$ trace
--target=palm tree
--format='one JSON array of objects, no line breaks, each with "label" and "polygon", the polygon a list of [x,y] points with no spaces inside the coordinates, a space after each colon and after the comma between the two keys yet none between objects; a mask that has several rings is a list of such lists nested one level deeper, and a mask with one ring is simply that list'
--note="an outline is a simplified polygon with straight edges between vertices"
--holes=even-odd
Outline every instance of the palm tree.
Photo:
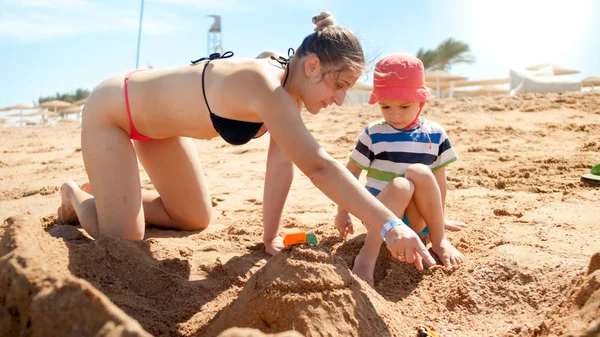
[{"label": "palm tree", "polygon": [[425,50],[422,48],[418,50],[416,57],[422,61],[424,66],[424,69],[427,71],[435,68],[437,64],[437,52],[434,50]]},{"label": "palm tree", "polygon": [[448,38],[439,45],[436,50],[437,58],[437,67],[438,69],[447,71],[450,70],[453,65],[461,63],[473,64],[475,61],[475,57],[469,53],[470,49],[469,45],[463,42],[455,40],[452,38]]}]

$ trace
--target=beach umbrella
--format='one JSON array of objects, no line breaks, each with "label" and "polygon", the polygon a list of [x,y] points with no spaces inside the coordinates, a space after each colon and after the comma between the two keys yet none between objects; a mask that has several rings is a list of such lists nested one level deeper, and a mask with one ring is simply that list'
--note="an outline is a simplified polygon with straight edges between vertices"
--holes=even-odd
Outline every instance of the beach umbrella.
[{"label": "beach umbrella", "polygon": [[50,101],[44,102],[38,105],[41,107],[53,110],[55,112],[59,109],[73,106],[74,105],[68,102],[57,100],[54,100]]},{"label": "beach umbrella", "polygon": [[58,112],[61,116],[71,114],[80,114],[82,110],[82,107],[80,106],[73,106],[65,108],[59,110]]},{"label": "beach umbrella", "polygon": [[87,98],[83,98],[85,99],[82,99],[72,103],[74,105],[80,106],[85,104],[85,102]]},{"label": "beach umbrella", "polygon": [[358,90],[371,91],[373,90],[373,86],[367,83],[361,82],[356,82],[354,86],[349,89],[354,90]]},{"label": "beach umbrella", "polygon": [[468,78],[459,75],[451,74],[443,70],[434,70],[436,71],[431,71],[425,72],[425,80],[428,81],[436,81],[445,82],[462,80],[466,80]]},{"label": "beach umbrella", "polygon": [[16,104],[18,105],[7,106],[9,107],[0,108],[0,111],[20,110],[33,109],[37,109],[37,107],[21,104]]},{"label": "beach umbrella", "polygon": [[69,106],[71,107],[62,108],[58,110],[58,113],[63,114],[79,113],[82,110],[80,106]]},{"label": "beach umbrella", "polygon": [[47,117],[56,117],[57,115],[57,113],[53,111],[51,111],[47,109],[41,109],[31,115],[34,116],[38,116],[38,115],[42,117],[42,123],[45,124],[46,122]]},{"label": "beach umbrella", "polygon": [[508,90],[497,86],[487,85],[489,86],[482,86],[474,90],[456,90],[455,93],[458,96],[482,96],[503,95],[508,94]]},{"label": "beach umbrella", "polygon": [[596,76],[592,76],[582,79],[582,86],[585,87],[595,87],[600,86],[600,77]]},{"label": "beach umbrella", "polygon": [[45,109],[40,109],[40,110],[32,112],[23,113],[23,112],[19,113],[15,113],[7,116],[12,117],[20,117],[20,123],[21,127],[23,125],[25,121],[22,117],[27,117],[42,116],[42,121],[46,122],[45,121],[46,116],[50,116],[50,117],[55,116],[57,115],[53,112]]},{"label": "beach umbrella", "polygon": [[527,68],[525,69],[535,71],[542,69],[542,68],[551,67],[555,76],[561,75],[565,75],[574,74],[580,73],[580,71],[572,69],[564,68],[560,66],[552,64],[538,64]]},{"label": "beach umbrella", "polygon": [[23,123],[23,110],[38,109],[38,107],[21,104],[18,104],[11,106],[0,109],[0,111],[4,111],[19,110],[19,114],[14,114],[10,116],[20,116],[20,125],[24,124]]},{"label": "beach umbrella", "polygon": [[437,70],[431,71],[425,73],[425,82],[431,82],[435,83],[436,87],[436,95],[439,99],[440,95],[440,82],[450,82],[450,89],[453,90],[453,81],[462,81],[467,79],[467,77],[459,76],[460,75],[451,74],[443,70]]},{"label": "beach umbrella", "polygon": [[47,116],[55,116],[55,113],[46,109],[40,109],[40,110],[33,112],[23,113],[21,114],[17,113],[9,115],[7,116],[12,117],[21,116],[25,117],[40,116],[44,115]]},{"label": "beach umbrella", "polygon": [[[51,101],[44,102],[38,105],[40,107],[51,109],[55,114],[59,109],[73,106],[71,103],[63,101],[57,100],[53,100]],[[42,116],[43,118],[43,122],[45,122],[45,118],[43,114]]]}]

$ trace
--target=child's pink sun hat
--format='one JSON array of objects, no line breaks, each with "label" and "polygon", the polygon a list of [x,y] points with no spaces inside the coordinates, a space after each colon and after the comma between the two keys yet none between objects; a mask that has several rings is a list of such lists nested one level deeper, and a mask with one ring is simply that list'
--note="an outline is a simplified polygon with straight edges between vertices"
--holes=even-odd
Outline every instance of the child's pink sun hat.
[{"label": "child's pink sun hat", "polygon": [[411,102],[425,102],[431,99],[431,95],[425,85],[424,74],[424,67],[421,60],[409,54],[392,54],[381,59],[376,65],[374,72],[373,91],[370,97],[369,104],[374,104],[381,100],[397,100]]}]

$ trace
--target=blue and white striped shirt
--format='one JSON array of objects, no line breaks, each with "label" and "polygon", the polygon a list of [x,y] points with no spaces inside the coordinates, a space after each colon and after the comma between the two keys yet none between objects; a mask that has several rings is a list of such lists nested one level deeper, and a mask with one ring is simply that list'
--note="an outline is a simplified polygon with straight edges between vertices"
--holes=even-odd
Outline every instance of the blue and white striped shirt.
[{"label": "blue and white striped shirt", "polygon": [[440,125],[421,117],[419,122],[429,135],[429,137],[418,124],[414,126],[409,130],[400,130],[393,127],[383,120],[376,121],[368,125],[358,137],[358,141],[350,156],[350,160],[363,170],[367,170],[367,180],[366,187],[372,194],[376,195],[394,178],[403,176],[408,166],[418,163],[426,165],[433,171],[451,163],[458,159],[457,155],[452,147],[444,128]]}]

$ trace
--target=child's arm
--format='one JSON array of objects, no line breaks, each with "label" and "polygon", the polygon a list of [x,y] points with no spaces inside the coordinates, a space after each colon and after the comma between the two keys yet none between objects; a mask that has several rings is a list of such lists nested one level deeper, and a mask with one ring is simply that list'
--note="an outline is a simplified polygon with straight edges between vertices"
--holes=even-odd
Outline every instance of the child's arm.
[{"label": "child's arm", "polygon": [[362,169],[358,166],[351,160],[349,160],[347,166],[346,164],[346,168],[353,174],[356,179],[359,179],[362,171]]},{"label": "child's arm", "polygon": [[[354,235],[353,225],[348,211],[344,210],[338,206],[338,211],[335,220],[335,225],[338,230],[339,234],[339,238],[342,239],[349,233]],[[362,170],[359,166],[358,166],[350,159],[346,167],[355,178],[359,180]]]}]

